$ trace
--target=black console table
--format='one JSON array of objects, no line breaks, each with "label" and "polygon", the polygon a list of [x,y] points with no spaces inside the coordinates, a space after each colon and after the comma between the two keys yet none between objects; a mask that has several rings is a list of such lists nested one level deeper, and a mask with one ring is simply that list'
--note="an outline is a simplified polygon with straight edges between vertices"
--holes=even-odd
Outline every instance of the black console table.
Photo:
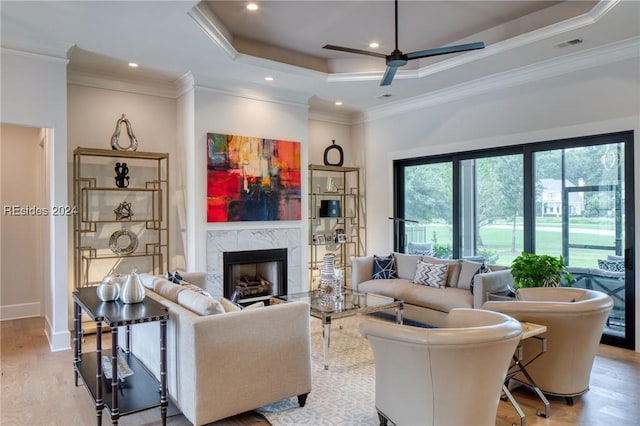
[{"label": "black console table", "polygon": [[[126,304],[119,301],[103,302],[97,297],[95,286],[80,289],[72,293],[74,304],[74,362],[73,360],[76,387],[80,376],[95,401],[97,422],[98,426],[102,424],[102,412],[105,407],[111,416],[113,426],[117,425],[119,417],[136,412],[161,406],[162,425],[166,425],[167,409],[168,405],[166,375],[167,356],[166,351],[166,329],[169,316],[166,307],[147,297],[141,303]],[[160,383],[130,351],[130,329],[131,325],[160,320]],[[82,309],[96,324],[96,352],[82,353],[83,332],[81,325]],[[111,355],[111,381],[103,375],[102,362],[102,322],[110,327],[112,340]],[[126,360],[133,374],[122,381],[118,381],[118,354]],[[125,348],[118,346],[118,327],[126,327]]]}]

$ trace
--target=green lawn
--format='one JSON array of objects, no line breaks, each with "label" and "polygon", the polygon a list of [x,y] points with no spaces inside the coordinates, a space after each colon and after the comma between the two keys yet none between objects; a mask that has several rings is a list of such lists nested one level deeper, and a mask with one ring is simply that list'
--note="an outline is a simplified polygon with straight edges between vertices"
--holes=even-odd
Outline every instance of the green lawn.
[{"label": "green lawn", "polygon": [[[519,255],[523,247],[523,234],[520,226],[516,233],[515,250],[512,249],[512,231],[509,226],[501,225],[505,227],[490,226],[481,228],[480,233],[482,246],[477,248],[497,252],[498,256],[497,264],[509,265],[514,258]],[[603,219],[588,221],[581,217],[579,222],[571,220],[574,229],[580,228],[584,232],[571,232],[569,236],[570,243],[587,245],[615,246],[614,237],[610,235],[601,235],[596,231],[613,229],[612,223],[603,223]],[[536,223],[538,228],[546,228],[536,232],[536,253],[555,255],[562,255],[562,243],[561,220],[552,218],[537,218]],[[426,240],[433,242],[435,237],[438,245],[452,246],[452,234],[451,227],[446,225],[429,225],[416,227],[412,231],[408,229],[408,241],[421,241],[426,235]],[[609,250],[575,249],[571,248],[568,261],[570,266],[597,267],[597,259],[603,259],[610,254],[615,254],[613,249]],[[593,234],[587,230],[594,230]]]}]

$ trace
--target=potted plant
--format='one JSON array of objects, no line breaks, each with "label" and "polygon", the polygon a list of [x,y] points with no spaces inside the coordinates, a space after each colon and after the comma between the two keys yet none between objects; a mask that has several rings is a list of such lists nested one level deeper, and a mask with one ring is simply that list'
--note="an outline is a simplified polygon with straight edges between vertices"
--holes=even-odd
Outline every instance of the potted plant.
[{"label": "potted plant", "polygon": [[530,253],[522,252],[522,254],[514,259],[511,265],[511,273],[514,278],[514,285],[515,289],[532,287],[559,287],[564,276],[566,282],[570,284],[572,277],[567,270],[562,256],[556,257],[548,255],[541,255]]}]

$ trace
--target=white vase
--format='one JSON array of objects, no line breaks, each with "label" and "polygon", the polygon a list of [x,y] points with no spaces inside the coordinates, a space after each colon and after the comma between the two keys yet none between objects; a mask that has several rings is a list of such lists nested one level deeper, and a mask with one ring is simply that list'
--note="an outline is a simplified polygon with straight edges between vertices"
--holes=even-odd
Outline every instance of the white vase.
[{"label": "white vase", "polygon": [[120,300],[124,303],[138,303],[142,302],[145,296],[145,289],[141,282],[139,277],[135,269],[130,272],[126,278],[125,282],[121,288],[120,295]]},{"label": "white vase", "polygon": [[335,255],[330,253],[324,255],[323,260],[323,266],[321,272],[320,284],[320,288],[324,295],[329,295],[333,299],[335,299],[336,291],[336,282],[334,265],[335,259]]}]

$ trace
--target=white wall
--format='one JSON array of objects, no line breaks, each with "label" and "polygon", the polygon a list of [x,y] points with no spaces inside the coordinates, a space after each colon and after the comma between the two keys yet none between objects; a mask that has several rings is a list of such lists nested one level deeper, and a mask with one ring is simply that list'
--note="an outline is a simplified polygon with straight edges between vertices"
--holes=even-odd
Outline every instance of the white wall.
[{"label": "white wall", "polygon": [[[629,130],[635,130],[635,164],[640,164],[640,72],[640,60],[635,58],[596,67],[444,103],[366,122],[357,140],[365,144],[367,178],[366,182],[367,194],[378,194],[367,198],[367,222],[368,253],[388,253],[392,246],[393,226],[387,218],[392,212],[393,191],[392,174],[392,160],[398,159],[549,140]],[[635,223],[636,237],[636,265],[640,264],[637,247],[640,240],[640,214],[636,213]],[[640,274],[636,267],[636,312],[640,314]],[[636,315],[636,347],[640,349],[640,315]],[[640,186],[640,167],[636,166],[635,175],[636,194]]]},{"label": "white wall", "polygon": [[[327,147],[331,146],[333,141],[342,148],[344,155],[344,161],[343,166],[357,166],[357,158],[354,154],[354,148],[351,142],[351,124],[339,121],[339,119],[315,114],[311,114],[309,121],[309,150],[308,163],[321,165],[324,164],[324,152]],[[329,156],[330,160],[338,156],[333,157],[334,151]]]},{"label": "white wall", "polygon": [[[51,129],[46,148],[46,168],[48,172],[48,179],[45,183],[49,205],[63,206],[68,204],[67,183],[67,160],[66,59],[25,53],[2,48],[0,52],[1,56],[1,112],[0,123]],[[48,243],[48,255],[45,263],[46,273],[44,280],[44,314],[46,327],[45,331],[52,350],[62,350],[70,347],[70,335],[67,324],[67,314],[69,302],[68,285],[68,218],[49,215],[45,225],[45,239]]]},{"label": "white wall", "polygon": [[[43,230],[46,220],[45,210],[48,206],[43,203],[44,180],[42,174],[43,150],[40,146],[41,130],[37,128],[7,125],[0,125],[1,192],[0,198],[3,211],[0,220],[0,236],[2,248],[0,275],[0,320],[38,316],[42,316],[42,308],[44,283],[43,256]],[[27,210],[14,210],[13,207]]]},{"label": "white wall", "polygon": [[[297,141],[301,143],[302,194],[307,194],[308,134],[308,106],[302,104],[236,95],[221,91],[199,86],[195,86],[191,91],[186,92],[185,96],[194,102],[194,131],[192,135],[187,133],[187,156],[186,167],[195,177],[192,184],[187,184],[187,211],[188,219],[187,240],[194,243],[187,253],[188,265],[187,269],[203,271],[207,270],[206,256],[207,250],[206,236],[208,230],[237,229],[300,228],[303,237],[302,246],[306,246],[307,242],[306,224],[307,210],[306,196],[303,196],[301,221],[281,221],[229,223],[206,223],[206,161],[207,155],[206,134],[210,132],[275,139]],[[183,110],[180,114],[186,122],[183,128],[188,129],[191,115],[189,100],[179,102]],[[303,251],[301,262],[304,265],[308,263],[308,255]]]}]

